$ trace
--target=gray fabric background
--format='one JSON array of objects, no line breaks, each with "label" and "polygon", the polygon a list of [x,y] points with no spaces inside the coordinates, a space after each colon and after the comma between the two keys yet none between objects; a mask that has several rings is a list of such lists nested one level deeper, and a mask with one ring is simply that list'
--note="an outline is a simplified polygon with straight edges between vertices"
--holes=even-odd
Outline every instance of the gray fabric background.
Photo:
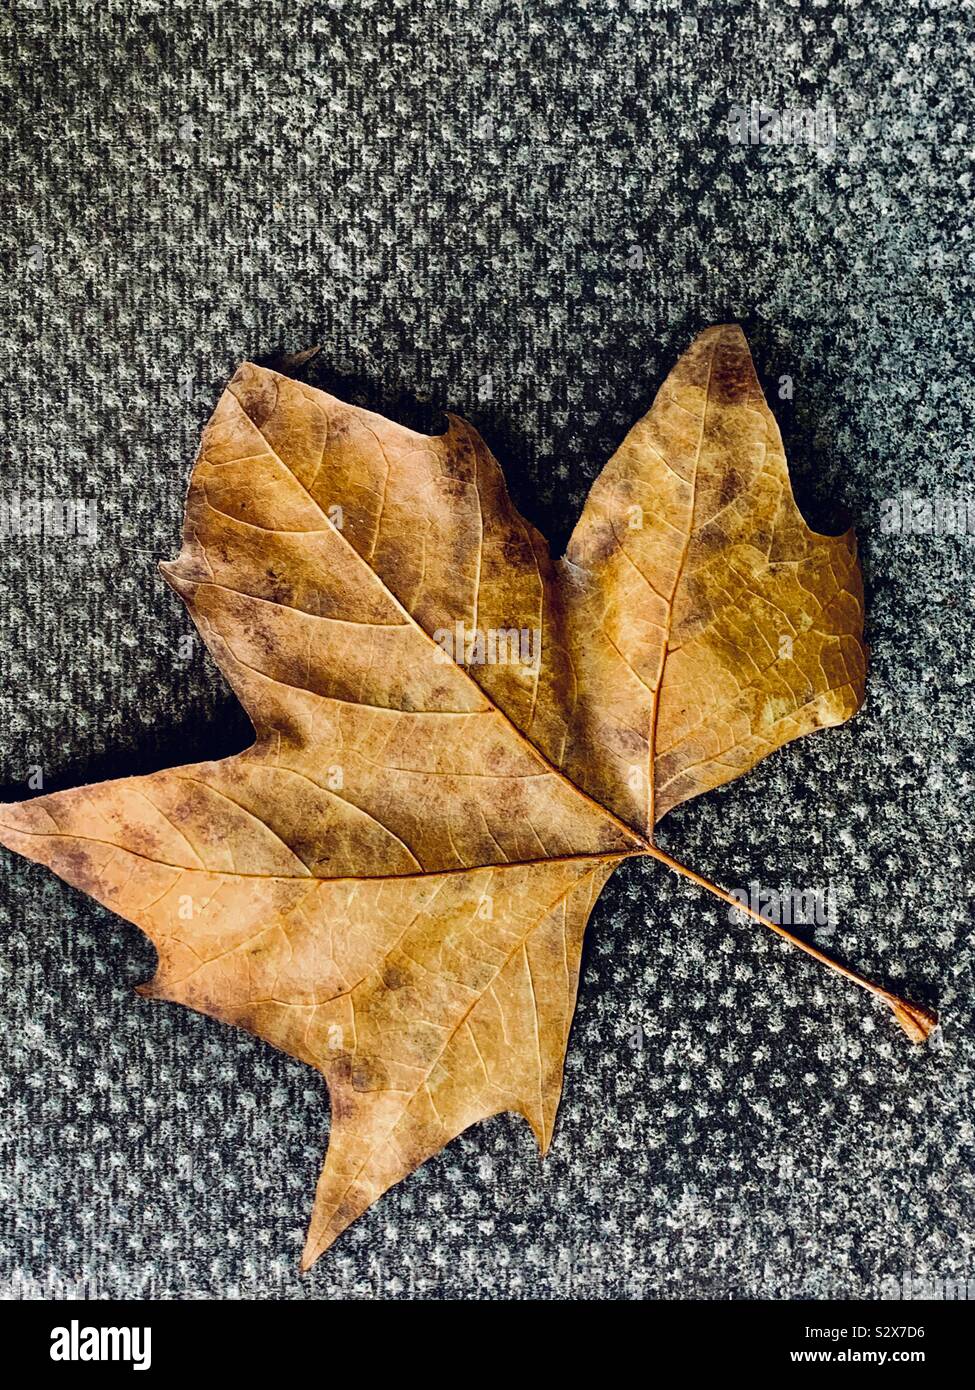
[{"label": "gray fabric background", "polygon": [[[861,536],[873,661],[866,708],[850,726],[793,744],[736,784],[676,811],[661,829],[666,847],[725,884],[834,886],[842,919],[828,946],[857,967],[943,1010],[943,1046],[913,1049],[878,1007],[652,864],[626,865],[592,916],[556,1143],[542,1165],[526,1125],[509,1115],[474,1128],[386,1197],[304,1278],[295,1269],[329,1123],[325,1089],[312,1072],[242,1033],[131,993],[152,971],[152,950],[135,930],[33,865],[2,855],[2,1262],[0,1291],[236,1297],[826,1297],[883,1294],[891,1280],[974,1280],[971,994],[972,538],[884,535],[879,502],[898,490],[965,492],[972,482],[971,14],[953,3],[703,3],[639,0],[214,4],[19,0],[2,18],[3,496],[97,498],[99,542],[15,537],[0,541],[3,799],[23,798],[30,765],[43,767],[45,791],[240,749],[249,727],[207,655],[179,656],[189,621],[154,569],[177,550],[184,488],[200,427],[240,359],[321,343],[314,381],[402,420],[436,430],[444,406],[475,422],[502,461],[520,507],[560,547],[596,473],[696,330],[714,321],[742,321],[788,443],[798,496],[813,524],[834,529],[852,517]],[[755,99],[780,109],[824,104],[836,112],[836,152],[728,143],[728,107]]]}]

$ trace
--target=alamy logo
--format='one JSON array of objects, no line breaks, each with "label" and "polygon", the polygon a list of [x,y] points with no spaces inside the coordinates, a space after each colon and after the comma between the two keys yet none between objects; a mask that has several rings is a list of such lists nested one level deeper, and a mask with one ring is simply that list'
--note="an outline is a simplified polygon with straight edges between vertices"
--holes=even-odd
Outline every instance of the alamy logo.
[{"label": "alamy logo", "polygon": [[747,922],[746,908],[781,926],[802,926],[835,928],[839,922],[834,886],[830,882],[825,888],[813,887],[794,888],[791,884],[774,889],[752,881],[746,889],[732,888],[729,893],[740,905],[729,909],[729,920],[733,923]]},{"label": "alamy logo", "polygon": [[807,144],[819,153],[833,153],[836,143],[836,119],[834,109],[821,105],[811,108],[775,110],[753,99],[748,106],[731,105],[728,118],[728,137],[731,143],[743,145],[792,145]]},{"label": "alamy logo", "polygon": [[881,499],[880,528],[886,534],[919,534],[954,535],[975,534],[975,496],[937,492],[931,497],[919,496],[903,490],[899,495]]},{"label": "alamy logo", "polygon": [[131,1362],[135,1371],[146,1370],[151,1367],[151,1328],[105,1327],[83,1326],[75,1319],[69,1325],[52,1328],[50,1357],[53,1361],[112,1362],[126,1361]]},{"label": "alamy logo", "polygon": [[97,538],[97,510],[95,498],[58,497],[27,498],[15,493],[7,497],[0,497],[0,538],[76,538],[87,544],[93,544]]},{"label": "alamy logo", "polygon": [[452,628],[438,628],[433,634],[433,640],[440,649],[435,659],[441,664],[455,662],[460,665],[481,665],[485,664],[522,665],[532,668],[537,667],[540,658],[542,633],[540,629],[467,629],[462,621],[457,621]]}]

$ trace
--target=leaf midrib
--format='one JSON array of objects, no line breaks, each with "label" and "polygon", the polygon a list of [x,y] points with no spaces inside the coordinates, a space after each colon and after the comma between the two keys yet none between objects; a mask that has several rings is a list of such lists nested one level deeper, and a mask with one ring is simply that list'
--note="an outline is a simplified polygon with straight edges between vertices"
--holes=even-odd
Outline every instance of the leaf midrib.
[{"label": "leaf midrib", "polygon": [[199,874],[229,880],[250,880],[291,883],[393,882],[527,867],[599,861],[616,862],[629,858],[644,856],[648,851],[642,846],[627,850],[603,851],[466,865],[452,868],[429,869],[408,873],[348,874],[323,877],[310,872],[306,875],[266,874],[253,874],[221,869],[181,865],[152,857],[111,841],[70,832],[31,831],[0,821],[0,827],[19,837],[98,844],[157,866],[183,874]]},{"label": "leaf midrib", "polygon": [[[442,652],[431,636],[378,573],[335,525],[307,486],[288,465],[274,447],[261,428],[247,412],[235,392],[229,386],[226,393],[233,397],[235,406],[264,442],[269,452],[287,474],[301,488],[328,528],[353,554],[357,562],[365,567],[389,599],[431,646]],[[547,758],[513,721],[506,711],[496,704],[464,667],[452,661],[454,668],[500,717],[515,736],[536,758],[576,794],[595,808],[630,839],[645,849],[648,842],[645,837],[582,789],[558,767]],[[269,376],[274,380],[277,404],[280,380],[291,380],[272,370],[248,363],[252,370]],[[322,410],[317,401],[311,400],[316,410]]]}]

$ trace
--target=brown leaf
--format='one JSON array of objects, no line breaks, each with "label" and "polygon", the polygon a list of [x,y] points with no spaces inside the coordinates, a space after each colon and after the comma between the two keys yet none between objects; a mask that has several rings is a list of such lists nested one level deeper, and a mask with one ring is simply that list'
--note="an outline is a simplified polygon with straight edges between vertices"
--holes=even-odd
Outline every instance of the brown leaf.
[{"label": "brown leaf", "polygon": [[[256,743],[239,756],[58,793],[3,808],[0,838],[138,925],[158,948],[159,970],[144,991],[246,1028],[324,1073],[332,1098],[332,1130],[302,1262],[307,1268],[378,1196],[475,1121],[511,1109],[528,1119],[544,1152],[552,1138],[586,921],[604,882],[623,857],[648,853],[727,897],[652,844],[651,826],[674,805],[737,776],[790,738],[851,717],[863,699],[862,588],[853,533],[833,539],[810,532],[794,504],[778,429],[764,401],[741,330],[724,326],[701,334],[596,482],[564,559],[553,564],[543,537],[513,509],[498,465],[473,429],[453,416],[446,434],[428,438],[256,365],[241,367],[208,423],[190,486],[181,556],[163,568],[255,725]],[[843,970],[883,998],[915,1039],[931,1030],[931,1016]]]}]

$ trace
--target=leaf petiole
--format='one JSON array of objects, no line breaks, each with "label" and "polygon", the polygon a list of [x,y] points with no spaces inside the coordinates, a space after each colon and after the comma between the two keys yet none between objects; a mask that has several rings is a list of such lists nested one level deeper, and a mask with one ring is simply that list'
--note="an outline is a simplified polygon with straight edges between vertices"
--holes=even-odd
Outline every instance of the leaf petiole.
[{"label": "leaf petiole", "polygon": [[810,943],[797,936],[675,859],[655,845],[647,843],[646,852],[675,872],[707,890],[736,909],[746,913],[787,941],[831,970],[856,984],[882,1000],[892,1011],[899,1024],[912,1042],[919,1043],[926,1041],[938,1023],[937,1015],[925,1008],[908,1002],[836,961]]}]

